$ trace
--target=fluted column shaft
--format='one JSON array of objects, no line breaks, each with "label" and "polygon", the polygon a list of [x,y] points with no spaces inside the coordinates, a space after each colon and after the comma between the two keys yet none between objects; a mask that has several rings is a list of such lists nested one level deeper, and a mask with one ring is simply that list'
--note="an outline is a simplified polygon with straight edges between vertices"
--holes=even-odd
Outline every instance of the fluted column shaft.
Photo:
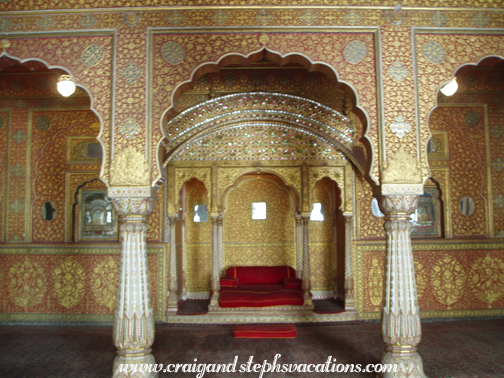
[{"label": "fluted column shaft", "polygon": [[181,233],[182,267],[182,300],[187,300],[187,252],[186,229],[186,216],[184,213],[181,218]]},{"label": "fluted column shaft", "polygon": [[169,257],[169,266],[168,289],[168,295],[167,314],[176,312],[178,309],[178,281],[177,273],[176,230],[177,214],[168,216],[169,224],[169,240],[170,244]]},{"label": "fluted column shaft", "polygon": [[411,243],[411,230],[410,215],[415,211],[418,201],[418,195],[391,195],[382,197],[381,207],[386,219],[385,227],[387,236],[387,254],[385,280],[385,295],[382,312],[382,335],[386,350],[382,358],[382,363],[398,365],[398,371],[384,374],[382,376],[388,378],[397,377],[420,378],[425,377],[421,358],[416,350],[421,338],[421,329]]},{"label": "fluted column shaft", "polygon": [[337,220],[337,216],[333,216],[332,233],[332,251],[333,273],[333,298],[336,299],[338,298],[338,282],[337,284],[338,276],[338,267],[337,262],[338,250],[337,241],[338,243]]},{"label": "fluted column shaft", "polygon": [[302,218],[300,214],[296,214],[295,217],[296,223],[295,227],[296,227],[295,231],[296,243],[296,274],[297,278],[302,279],[303,277],[303,223]]},{"label": "fluted column shaft", "polygon": [[211,284],[212,294],[210,304],[210,306],[214,307],[218,307],[219,303],[220,277],[220,270],[219,241],[219,222],[220,218],[218,214],[211,214],[212,226],[212,267]]},{"label": "fluted column shaft", "polygon": [[302,285],[304,301],[304,306],[313,306],[310,292],[311,288],[310,264],[309,241],[309,212],[308,215],[303,214],[302,218],[303,236],[303,272]]},{"label": "fluted column shaft", "polygon": [[353,271],[353,216],[344,216],[345,222],[345,310],[355,310],[354,284]]},{"label": "fluted column shaft", "polygon": [[114,204],[121,221],[120,231],[121,249],[121,258],[117,304],[114,321],[113,336],[118,355],[114,362],[114,377],[156,377],[155,373],[146,372],[133,374],[119,371],[119,365],[149,364],[155,362],[154,356],[150,353],[155,334],[153,310],[150,301],[148,273],[146,240],[147,230],[147,219],[152,211],[154,199],[150,197],[131,198],[112,198]]}]

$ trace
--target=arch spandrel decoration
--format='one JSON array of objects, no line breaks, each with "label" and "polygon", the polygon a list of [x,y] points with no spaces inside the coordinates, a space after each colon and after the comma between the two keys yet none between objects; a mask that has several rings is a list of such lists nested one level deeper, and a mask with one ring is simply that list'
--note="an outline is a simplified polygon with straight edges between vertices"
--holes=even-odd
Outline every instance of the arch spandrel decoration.
[{"label": "arch spandrel decoration", "polygon": [[298,198],[300,198],[301,190],[301,168],[297,167],[267,167],[253,168],[249,167],[243,168],[223,168],[219,167],[217,172],[218,178],[218,197],[221,198],[227,188],[233,185],[239,177],[245,174],[250,173],[262,172],[275,174],[283,180],[286,185],[292,187],[296,192]]},{"label": "arch spandrel decoration", "polygon": [[346,193],[348,190],[352,193],[351,182],[346,183],[345,167],[309,167],[309,197],[311,202],[313,195],[314,188],[317,182],[325,177],[327,177],[337,183],[341,191],[341,198],[342,202],[341,207],[343,211],[347,210],[346,206],[347,198]]},{"label": "arch spandrel decoration", "polygon": [[[502,30],[489,32],[478,30],[456,34],[436,33],[429,29],[425,30],[419,29],[414,31],[415,56],[416,72],[418,82],[417,92],[425,95],[417,95],[418,101],[418,120],[420,132],[420,146],[419,150],[423,183],[427,180],[430,175],[426,151],[426,147],[431,135],[428,123],[430,114],[437,106],[437,98],[439,89],[453,78],[458,69],[465,65],[476,65],[486,57],[497,57],[504,60],[504,34]],[[430,42],[439,46],[434,54],[426,48]],[[469,49],[458,50],[459,46],[472,46]]]}]

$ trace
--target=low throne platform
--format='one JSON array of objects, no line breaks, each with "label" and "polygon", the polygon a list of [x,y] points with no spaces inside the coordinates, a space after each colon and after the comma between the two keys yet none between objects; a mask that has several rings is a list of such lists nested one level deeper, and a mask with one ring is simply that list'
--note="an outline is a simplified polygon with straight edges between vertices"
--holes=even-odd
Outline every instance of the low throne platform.
[{"label": "low throne platform", "polygon": [[219,282],[220,290],[214,290],[209,307],[209,312],[228,313],[253,313],[259,315],[263,314],[306,313],[312,313],[314,308],[308,288],[303,286],[303,281],[296,277],[296,271],[290,266],[253,266],[241,267],[229,267],[226,271],[226,277],[222,277]]}]

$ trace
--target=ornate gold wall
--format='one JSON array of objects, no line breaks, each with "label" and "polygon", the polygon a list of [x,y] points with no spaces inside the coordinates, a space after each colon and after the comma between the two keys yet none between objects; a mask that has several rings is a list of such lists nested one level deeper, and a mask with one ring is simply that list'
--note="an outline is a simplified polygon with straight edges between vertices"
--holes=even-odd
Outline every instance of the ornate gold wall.
[{"label": "ornate gold wall", "polygon": [[[376,316],[382,290],[384,238],[383,220],[372,215],[373,181],[377,185],[383,164],[401,148],[421,163],[425,180],[431,173],[443,193],[445,242],[439,239],[422,242],[415,247],[421,307],[426,306],[426,316],[455,316],[495,314],[503,299],[493,301],[491,310],[478,294],[478,287],[488,286],[497,294],[501,283],[487,280],[480,285],[478,267],[488,260],[497,271],[502,257],[492,237],[504,238],[502,100],[496,92],[502,91],[502,81],[490,78],[459,82],[462,92],[474,88],[486,93],[462,93],[447,101],[437,97],[437,91],[463,64],[476,64],[486,56],[504,56],[503,9],[500,1],[467,0],[443,2],[433,0],[403,1],[400,13],[391,13],[397,1],[360,0],[338,1],[271,0],[267,3],[252,1],[244,6],[235,1],[170,1],[154,9],[142,1],[109,3],[81,1],[36,2],[23,0],[0,2],[0,32],[11,42],[5,53],[21,61],[33,59],[68,70],[85,90],[79,90],[73,100],[50,96],[42,83],[30,83],[27,76],[12,75],[1,79],[0,117],[0,242],[63,242],[69,239],[69,197],[76,187],[98,175],[98,164],[89,164],[93,169],[73,170],[62,155],[50,150],[64,142],[63,134],[55,133],[55,124],[66,130],[82,130],[67,137],[97,136],[84,131],[85,125],[93,125],[92,114],[100,121],[100,138],[105,150],[99,177],[109,184],[112,155],[131,147],[144,156],[152,169],[150,183],[155,183],[162,177],[158,157],[162,155],[163,123],[173,114],[211,95],[243,89],[301,91],[294,83],[307,83],[304,96],[342,110],[339,92],[323,92],[337,81],[350,86],[359,143],[370,147],[367,162],[371,178],[357,174],[355,202],[356,244],[362,269],[357,279],[360,317]],[[307,68],[278,73],[274,80],[235,68],[217,73],[220,67],[255,62],[267,56],[281,65],[294,62]],[[149,222],[149,241],[163,242],[166,201],[161,194]],[[49,226],[39,219],[43,194],[55,196],[60,218]],[[457,203],[466,193],[476,201],[474,214],[470,217],[461,216]],[[458,277],[461,268],[473,278],[440,285],[431,272],[445,272],[448,277]],[[431,130],[446,152],[436,156],[426,153]],[[49,118],[51,126],[44,132],[35,123],[40,115]],[[61,116],[70,108],[78,108],[79,120]],[[310,93],[310,80],[323,76],[316,93]],[[476,114],[480,119],[472,127],[466,124],[467,113]],[[297,162],[284,161],[282,167],[299,169]],[[94,113],[83,111],[91,106],[84,94],[90,93]],[[63,262],[42,264],[50,277],[51,267]],[[250,166],[249,162],[236,161],[240,169]],[[410,130],[403,134],[397,132],[397,126]],[[316,242],[325,243],[324,231]],[[437,103],[448,105],[436,109],[428,120]],[[467,238],[478,238],[478,243],[468,242]],[[177,179],[170,175],[168,185]],[[272,156],[283,158],[277,150]],[[36,175],[39,167],[44,176]]]},{"label": "ornate gold wall", "polygon": [[[41,246],[37,245],[13,246],[5,245],[0,247],[0,264],[3,268],[0,273],[1,306],[0,321],[47,322],[112,322],[114,314],[118,282],[120,250],[119,244],[101,244],[100,246],[85,244],[78,245],[66,244]],[[166,250],[164,245],[149,245],[148,252],[149,284],[151,292],[151,301],[156,321],[163,321],[166,292],[164,284],[166,272],[165,257]]]},{"label": "ornate gold wall", "polygon": [[[226,268],[230,266],[248,266],[265,265],[269,266],[282,265],[296,266],[294,247],[295,235],[294,202],[291,196],[279,179],[272,175],[259,175],[248,178],[244,178],[237,184],[235,188],[231,188],[225,202],[224,213],[224,241],[225,263]],[[266,202],[267,210],[267,218],[263,220],[252,220],[252,202]]]}]

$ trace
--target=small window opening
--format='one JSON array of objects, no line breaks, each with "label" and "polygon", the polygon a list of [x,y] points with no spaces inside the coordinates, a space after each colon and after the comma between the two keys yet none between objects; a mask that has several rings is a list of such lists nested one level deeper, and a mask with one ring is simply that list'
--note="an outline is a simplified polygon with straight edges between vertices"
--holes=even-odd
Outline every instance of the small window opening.
[{"label": "small window opening", "polygon": [[313,221],[324,221],[324,217],[322,204],[320,203],[314,203],[313,206],[310,216],[310,220]]},{"label": "small window opening", "polygon": [[196,223],[202,222],[206,222],[208,220],[207,205],[195,205],[194,210],[194,216],[193,221]]},{"label": "small window opening", "polygon": [[262,220],[266,219],[266,203],[264,202],[256,202],[252,203],[252,219],[257,220]]}]

